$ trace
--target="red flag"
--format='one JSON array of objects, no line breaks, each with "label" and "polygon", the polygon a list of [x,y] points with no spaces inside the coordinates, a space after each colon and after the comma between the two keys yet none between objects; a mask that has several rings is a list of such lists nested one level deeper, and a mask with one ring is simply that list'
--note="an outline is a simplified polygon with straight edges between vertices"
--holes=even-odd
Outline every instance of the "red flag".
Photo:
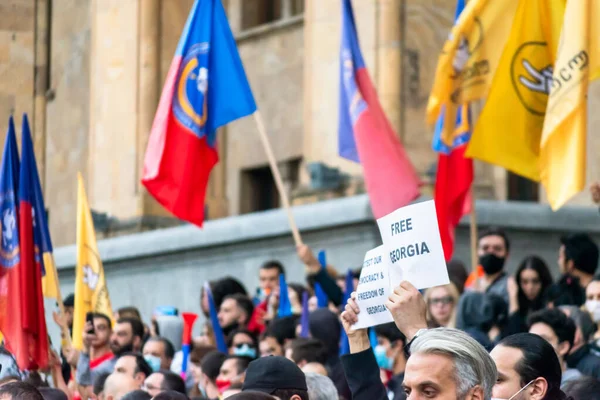
[{"label": "red flag", "polygon": [[473,178],[473,164],[472,160],[464,157],[465,145],[452,150],[449,154],[440,153],[438,159],[437,174],[435,183],[434,196],[440,234],[444,251],[445,259],[448,260],[452,257],[454,246],[455,229],[459,222],[462,216],[470,212],[471,201],[470,198],[470,189]]},{"label": "red flag", "polygon": [[343,0],[343,6],[341,51],[340,58],[340,93],[339,128],[338,135],[340,156],[353,161],[360,161],[363,167],[366,187],[375,218],[380,218],[408,204],[419,196],[420,180],[403,147],[386,117],[368,73],[359,45],[351,3],[349,0]]}]

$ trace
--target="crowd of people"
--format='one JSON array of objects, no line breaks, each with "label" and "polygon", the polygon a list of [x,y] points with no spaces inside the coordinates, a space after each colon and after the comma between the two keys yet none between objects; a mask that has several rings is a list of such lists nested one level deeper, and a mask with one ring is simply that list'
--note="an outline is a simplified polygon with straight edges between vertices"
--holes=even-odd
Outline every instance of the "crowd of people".
[{"label": "crowd of people", "polygon": [[[520,262],[513,276],[504,269],[510,257],[510,240],[502,230],[491,228],[482,232],[478,240],[479,270],[468,273],[463,264],[455,260],[447,263],[451,283],[419,291],[408,282],[398,282],[386,305],[395,321],[368,329],[353,330],[361,309],[355,300],[360,268],[340,276],[332,266],[324,267],[306,244],[297,248],[298,257],[306,267],[306,282],[286,284],[291,313],[280,315],[281,288],[286,269],[277,261],[268,261],[258,268],[259,289],[252,295],[240,281],[230,276],[208,283],[212,296],[202,287],[199,300],[205,318],[201,335],[193,338],[187,366],[183,366],[182,340],[183,322],[176,309],[156,313],[146,324],[135,306],[119,308],[112,317],[96,312],[81,333],[84,346],[79,352],[63,343],[60,354],[52,352],[49,370],[20,372],[5,348],[0,355],[0,399],[50,399],[270,399],[293,400],[382,399],[494,399],[535,400],[551,399],[600,400],[600,277],[595,277],[599,256],[597,244],[586,234],[565,235],[557,245],[559,276],[555,281],[545,261],[533,254]],[[211,301],[218,312],[218,325],[226,340],[227,352],[218,350],[209,316]],[[73,295],[65,299],[65,315],[55,315],[56,322],[72,327]]]}]

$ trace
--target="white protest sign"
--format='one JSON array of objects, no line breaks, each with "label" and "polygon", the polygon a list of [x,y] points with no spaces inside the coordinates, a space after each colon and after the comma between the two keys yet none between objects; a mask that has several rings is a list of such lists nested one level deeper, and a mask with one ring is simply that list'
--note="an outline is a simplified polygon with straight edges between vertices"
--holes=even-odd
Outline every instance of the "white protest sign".
[{"label": "white protest sign", "polygon": [[430,200],[401,208],[377,220],[385,251],[385,257],[389,264],[390,285],[394,287],[404,280],[409,281],[418,289],[422,289],[449,283],[449,279],[439,232],[434,201]]},{"label": "white protest sign", "polygon": [[389,264],[386,258],[384,246],[380,246],[371,250],[366,253],[357,289],[356,301],[360,311],[358,315],[358,321],[353,327],[353,329],[359,329],[373,326],[393,321],[392,315],[385,306],[385,303],[388,299],[390,287],[389,272]]}]

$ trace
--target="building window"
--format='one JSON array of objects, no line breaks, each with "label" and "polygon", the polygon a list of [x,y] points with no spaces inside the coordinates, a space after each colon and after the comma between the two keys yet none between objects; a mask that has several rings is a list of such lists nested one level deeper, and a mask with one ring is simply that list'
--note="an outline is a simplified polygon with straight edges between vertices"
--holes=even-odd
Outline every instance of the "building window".
[{"label": "building window", "polygon": [[[255,168],[242,171],[241,186],[240,213],[247,213],[279,208],[281,205],[281,200],[269,165],[263,167]],[[299,182],[299,178],[300,158],[288,161],[280,162],[279,167],[282,178],[284,188],[289,198],[292,192],[297,186]]]},{"label": "building window", "polygon": [[254,27],[299,15],[304,12],[304,0],[244,0],[242,4],[242,30],[250,29]]},{"label": "building window", "polygon": [[539,184],[528,179],[515,174],[507,170],[508,176],[508,200],[517,201],[524,201],[537,202],[539,199]]}]

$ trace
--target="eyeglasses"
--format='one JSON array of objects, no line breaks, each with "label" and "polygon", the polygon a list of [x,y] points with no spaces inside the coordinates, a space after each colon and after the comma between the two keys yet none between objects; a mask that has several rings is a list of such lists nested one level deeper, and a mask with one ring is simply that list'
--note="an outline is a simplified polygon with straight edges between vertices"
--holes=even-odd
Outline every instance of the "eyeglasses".
[{"label": "eyeglasses", "polygon": [[438,304],[447,305],[451,304],[455,301],[454,300],[451,296],[443,296],[445,297],[437,298],[433,298],[429,299],[429,304],[434,305]]}]

